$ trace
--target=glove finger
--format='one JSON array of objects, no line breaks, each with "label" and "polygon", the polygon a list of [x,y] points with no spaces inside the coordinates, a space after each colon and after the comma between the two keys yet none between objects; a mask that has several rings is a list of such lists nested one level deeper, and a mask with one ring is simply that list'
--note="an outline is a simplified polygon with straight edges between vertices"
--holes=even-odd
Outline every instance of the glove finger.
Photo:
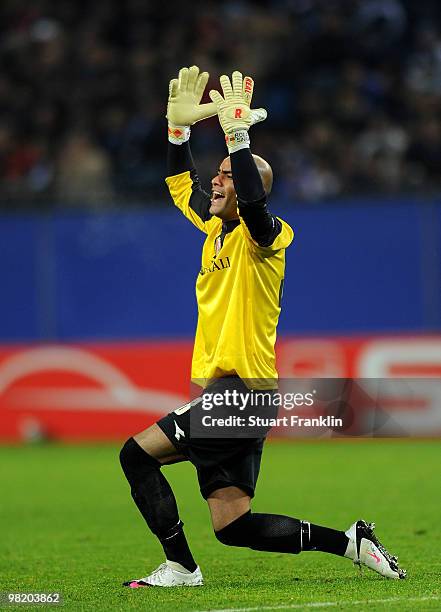
[{"label": "glove finger", "polygon": [[242,73],[238,71],[234,71],[232,75],[233,91],[235,97],[237,97],[242,98],[243,94],[243,89],[242,84],[243,78]]},{"label": "glove finger", "polygon": [[245,101],[248,105],[251,105],[252,96],[253,96],[254,85],[254,81],[251,77],[247,76],[243,78],[243,90],[242,94]]},{"label": "glove finger", "polygon": [[217,107],[225,102],[224,98],[221,95],[217,90],[210,90],[209,95],[209,96],[212,101]]},{"label": "glove finger", "polygon": [[194,65],[189,68],[188,75],[188,91],[193,92],[195,88],[199,74],[199,68]]},{"label": "glove finger", "polygon": [[174,78],[176,79],[172,79],[169,84],[169,98],[176,97],[178,88],[178,79]]},{"label": "glove finger", "polygon": [[201,100],[209,78],[209,76],[208,72],[202,72],[199,76],[196,83],[195,89],[195,93],[198,102]]},{"label": "glove finger", "polygon": [[216,115],[217,113],[217,105],[214,103],[205,103],[207,104],[202,104],[198,106],[195,113],[197,117],[196,121],[200,121]]},{"label": "glove finger", "polygon": [[263,108],[259,108],[257,109],[251,109],[250,115],[251,121],[251,125],[264,121],[267,117],[267,111]]},{"label": "glove finger", "polygon": [[180,91],[187,91],[189,72],[188,68],[184,67],[179,72],[179,82],[178,87]]},{"label": "glove finger", "polygon": [[220,82],[224,96],[225,100],[229,100],[233,98],[234,94],[233,95],[233,91],[229,77],[223,74],[220,78]]}]

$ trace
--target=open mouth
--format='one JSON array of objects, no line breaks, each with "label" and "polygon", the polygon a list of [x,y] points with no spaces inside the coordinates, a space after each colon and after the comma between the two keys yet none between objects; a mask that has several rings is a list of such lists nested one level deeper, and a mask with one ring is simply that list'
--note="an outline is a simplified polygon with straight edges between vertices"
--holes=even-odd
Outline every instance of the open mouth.
[{"label": "open mouth", "polygon": [[213,190],[211,196],[211,202],[213,202],[217,200],[223,199],[225,196],[224,194],[218,191]]}]

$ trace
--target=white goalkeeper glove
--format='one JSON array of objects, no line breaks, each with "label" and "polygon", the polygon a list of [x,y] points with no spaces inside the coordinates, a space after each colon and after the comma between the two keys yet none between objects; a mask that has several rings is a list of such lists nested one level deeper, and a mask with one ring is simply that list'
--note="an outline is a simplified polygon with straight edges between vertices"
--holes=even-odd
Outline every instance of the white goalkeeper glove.
[{"label": "white goalkeeper glove", "polygon": [[217,112],[215,103],[200,104],[209,76],[207,72],[200,73],[198,66],[193,66],[189,68],[181,68],[178,78],[172,79],[169,85],[169,95],[167,108],[168,130],[168,137],[170,141],[175,144],[180,144],[189,139],[190,133],[190,126],[201,120],[214,116]]},{"label": "white goalkeeper glove", "polygon": [[211,90],[209,95],[211,99],[216,106],[219,121],[224,132],[229,153],[232,153],[243,148],[248,148],[250,142],[248,133],[248,129],[254,124],[266,119],[267,115],[267,111],[263,108],[255,109],[250,108],[254,85],[253,79],[249,76],[243,77],[240,72],[236,71],[232,73],[232,84],[228,76],[224,75],[220,76],[220,81],[223,93],[223,97],[217,90]]}]

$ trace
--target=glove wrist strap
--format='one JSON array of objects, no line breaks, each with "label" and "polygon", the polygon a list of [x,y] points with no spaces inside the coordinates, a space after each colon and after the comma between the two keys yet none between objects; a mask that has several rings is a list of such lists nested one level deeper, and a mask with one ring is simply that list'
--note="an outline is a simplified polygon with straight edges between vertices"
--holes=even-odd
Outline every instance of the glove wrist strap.
[{"label": "glove wrist strap", "polygon": [[171,143],[176,145],[180,145],[189,140],[190,136],[191,130],[189,126],[177,126],[170,123],[168,125],[168,139]]},{"label": "glove wrist strap", "polygon": [[242,149],[250,147],[250,140],[247,129],[238,129],[234,131],[227,133],[225,137],[227,147],[230,154]]}]

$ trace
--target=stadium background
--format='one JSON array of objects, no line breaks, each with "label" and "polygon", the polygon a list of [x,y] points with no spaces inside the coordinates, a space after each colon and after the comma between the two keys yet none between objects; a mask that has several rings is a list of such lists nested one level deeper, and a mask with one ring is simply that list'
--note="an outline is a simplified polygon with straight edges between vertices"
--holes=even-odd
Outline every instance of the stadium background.
[{"label": "stadium background", "polygon": [[[390,610],[439,609],[439,464],[441,343],[441,4],[435,0],[295,0],[170,3],[141,0],[32,0],[2,0],[0,7],[0,383],[0,592],[62,591],[66,610],[205,610],[328,607]],[[293,225],[297,236],[289,252],[278,346],[278,364],[282,377],[424,377],[422,386],[410,385],[412,397],[388,397],[397,431],[407,438],[273,441],[267,444],[253,510],[293,515],[341,529],[360,516],[377,522],[380,537],[409,571],[409,581],[391,582],[367,572],[360,575],[344,560],[314,553],[297,557],[221,547],[214,539],[192,467],[184,463],[166,469],[195,555],[208,583],[195,593],[122,591],[120,581],[156,568],[162,553],[133,506],[117,460],[120,441],[186,399],[196,310],[194,294],[202,237],[174,208],[165,189],[166,128],[165,111],[168,81],[182,65],[194,64],[211,73],[210,87],[216,87],[219,75],[238,68],[256,78],[254,105],[268,108],[268,121],[251,129],[252,149],[270,160],[276,175],[270,208]],[[206,186],[225,153],[223,136],[215,118],[193,128],[191,144],[203,182]]]},{"label": "stadium background", "polygon": [[[385,0],[238,2],[200,4],[182,20],[159,2],[85,2],[3,2],[1,7],[0,88],[0,268],[2,283],[0,318],[0,438],[4,440],[51,438],[124,438],[188,397],[188,375],[196,313],[194,290],[202,238],[173,208],[164,185],[166,142],[164,117],[168,82],[182,64],[196,63],[211,73],[210,87],[216,87],[219,74],[238,68],[256,79],[255,105],[268,108],[268,121],[252,130],[253,150],[265,156],[275,168],[275,186],[270,208],[293,225],[297,238],[288,252],[284,302],[279,328],[278,360],[281,376],[336,377],[440,376],[441,368],[441,38],[439,3]],[[203,181],[207,185],[224,154],[223,136],[215,118],[193,128],[192,146]],[[429,432],[441,431],[439,412],[426,397],[426,409],[418,412]]]}]

